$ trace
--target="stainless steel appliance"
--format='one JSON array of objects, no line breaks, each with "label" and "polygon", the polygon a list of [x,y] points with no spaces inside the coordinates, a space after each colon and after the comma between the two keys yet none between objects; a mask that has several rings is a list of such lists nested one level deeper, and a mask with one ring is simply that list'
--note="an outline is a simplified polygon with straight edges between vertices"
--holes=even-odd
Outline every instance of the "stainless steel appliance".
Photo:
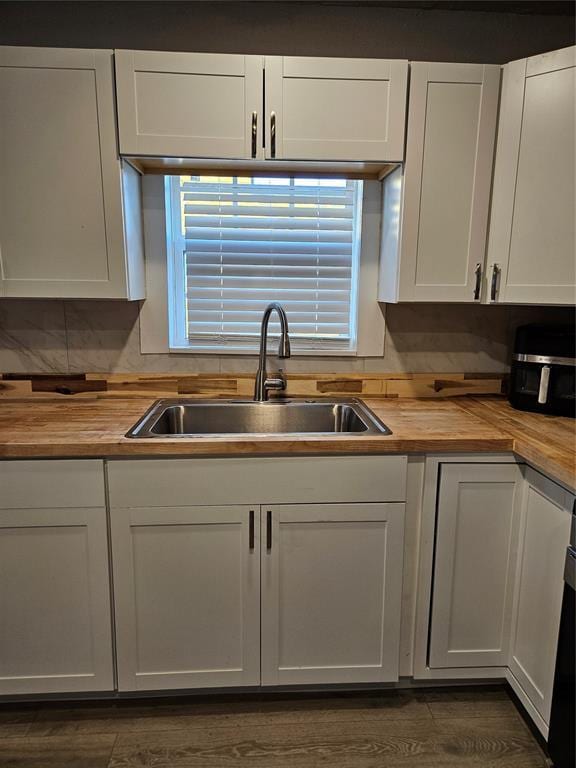
[{"label": "stainless steel appliance", "polygon": [[576,618],[575,612],[576,596],[576,503],[573,512],[570,545],[567,550],[565,569],[565,580],[554,685],[548,744],[549,753],[555,768],[573,768],[576,764],[576,719],[575,640]]},{"label": "stainless steel appliance", "polygon": [[522,410],[576,417],[576,357],[575,346],[576,342],[574,325],[544,325],[532,324],[519,327],[517,330],[512,360],[509,393],[509,400],[513,407]]}]

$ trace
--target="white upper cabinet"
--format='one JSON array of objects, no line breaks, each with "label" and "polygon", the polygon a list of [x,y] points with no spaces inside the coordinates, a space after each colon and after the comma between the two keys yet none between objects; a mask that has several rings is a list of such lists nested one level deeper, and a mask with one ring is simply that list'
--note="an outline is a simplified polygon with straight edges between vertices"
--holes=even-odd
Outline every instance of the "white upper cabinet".
[{"label": "white upper cabinet", "polygon": [[115,55],[120,152],[125,155],[213,158],[262,158],[262,102],[263,60],[261,56],[159,52],[116,50]]},{"label": "white upper cabinet", "polygon": [[411,65],[411,73],[405,172],[398,170],[385,180],[385,214],[382,235],[382,254],[379,297],[381,301],[473,302],[481,300],[481,283],[485,257],[492,169],[499,95],[500,67],[492,65],[432,63],[418,62]]},{"label": "white upper cabinet", "polygon": [[277,159],[328,161],[402,161],[404,152],[404,134],[408,63],[404,61],[254,56],[117,50],[115,54],[120,151],[123,155],[145,156],[272,160]]},{"label": "white upper cabinet", "polygon": [[139,176],[129,167],[123,169],[117,153],[113,81],[113,56],[111,51],[9,47],[1,47],[0,57],[0,295],[12,297],[143,298],[144,292],[139,187]]},{"label": "white upper cabinet", "polygon": [[573,47],[513,62],[505,66],[495,171],[488,259],[490,278],[494,278],[489,300],[512,303],[573,304],[576,296],[575,224],[575,82],[576,48]]},{"label": "white upper cabinet", "polygon": [[266,157],[273,159],[337,161],[403,161],[404,145],[408,62],[399,60],[289,57],[266,57],[265,130]]}]

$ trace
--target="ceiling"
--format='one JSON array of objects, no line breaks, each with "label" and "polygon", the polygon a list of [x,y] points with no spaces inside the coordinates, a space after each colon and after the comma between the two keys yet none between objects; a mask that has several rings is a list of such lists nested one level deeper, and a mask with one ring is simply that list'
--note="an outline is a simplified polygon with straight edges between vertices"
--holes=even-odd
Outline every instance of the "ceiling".
[{"label": "ceiling", "polygon": [[257,2],[266,3],[275,2],[287,5],[294,4],[327,5],[368,6],[399,8],[411,8],[421,10],[471,11],[493,13],[513,13],[517,14],[574,16],[576,7],[575,0],[406,0],[188,0],[188,2],[205,3],[225,2],[230,3]]}]

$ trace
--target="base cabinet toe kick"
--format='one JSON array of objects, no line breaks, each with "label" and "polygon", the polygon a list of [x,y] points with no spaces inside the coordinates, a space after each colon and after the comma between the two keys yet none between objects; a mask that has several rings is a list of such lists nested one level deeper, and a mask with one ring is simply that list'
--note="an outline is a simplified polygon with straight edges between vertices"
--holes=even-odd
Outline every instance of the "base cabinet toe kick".
[{"label": "base cabinet toe kick", "polygon": [[547,736],[563,585],[563,554],[568,541],[574,495],[507,453],[410,457],[396,455],[87,460],[5,460],[0,463],[0,697],[99,694],[106,696],[163,691],[263,686],[400,685],[407,676],[415,683],[506,678],[540,731]]}]

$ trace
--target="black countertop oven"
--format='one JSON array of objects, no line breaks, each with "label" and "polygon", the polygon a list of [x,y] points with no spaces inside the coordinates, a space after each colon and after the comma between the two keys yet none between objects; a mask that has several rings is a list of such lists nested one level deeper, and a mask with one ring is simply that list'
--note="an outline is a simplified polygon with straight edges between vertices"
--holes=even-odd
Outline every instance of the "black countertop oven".
[{"label": "black countertop oven", "polygon": [[532,324],[519,327],[517,330],[511,367],[511,375],[509,391],[509,401],[513,407],[522,410],[558,415],[576,417],[576,370],[575,329],[573,325],[546,325]]}]

